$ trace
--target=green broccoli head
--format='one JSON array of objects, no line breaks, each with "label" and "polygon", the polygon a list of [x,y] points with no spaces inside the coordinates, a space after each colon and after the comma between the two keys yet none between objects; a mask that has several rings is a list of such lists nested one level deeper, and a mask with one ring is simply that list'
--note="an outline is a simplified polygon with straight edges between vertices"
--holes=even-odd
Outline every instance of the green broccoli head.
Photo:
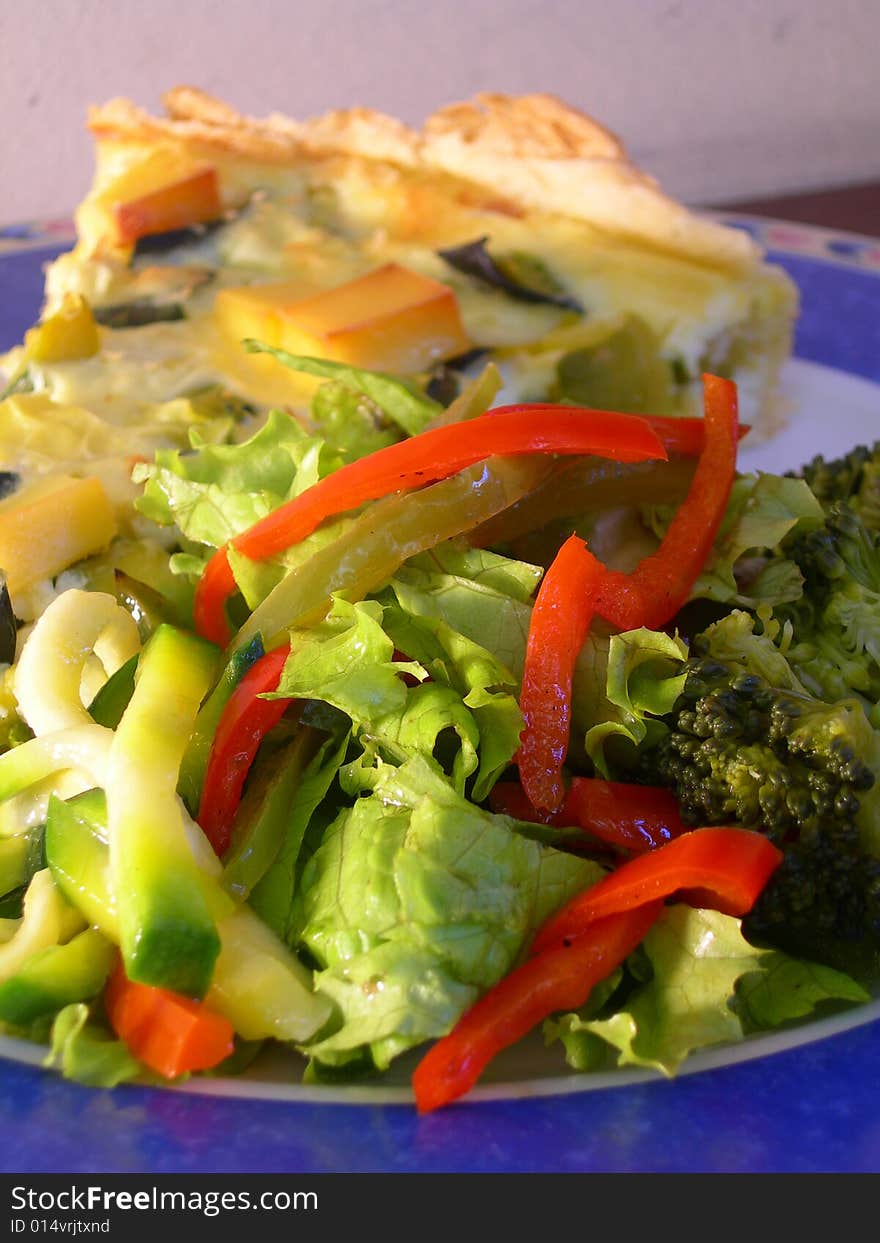
[{"label": "green broccoli head", "polygon": [[795,836],[810,836],[840,824],[850,826],[858,820],[863,794],[873,788],[876,775],[862,755],[876,747],[873,732],[859,705],[852,701],[829,705],[808,695],[775,686],[737,665],[697,654],[692,658],[670,730],[649,762],[656,765],[664,784],[673,786],[682,804],[684,817],[690,824],[731,823],[760,828],[781,847]]},{"label": "green broccoli head", "polygon": [[863,445],[836,459],[826,459],[822,456],[816,456],[798,473],[807,483],[818,500],[826,507],[839,503],[845,503],[860,516],[869,530],[880,530],[880,441],[871,446]]},{"label": "green broccoli head", "polygon": [[828,510],[823,524],[798,535],[785,549],[786,555],[798,566],[804,582],[801,599],[778,610],[789,622],[796,639],[787,656],[808,689],[828,700],[855,694],[861,697],[869,714],[877,721],[880,696],[880,531],[871,531],[860,516],[845,504],[834,503]]},{"label": "green broccoli head", "polygon": [[834,959],[827,947],[850,939],[880,946],[880,845],[876,824],[880,786],[880,739],[857,698],[828,703],[806,690],[787,661],[783,648],[789,632],[759,628],[749,614],[736,611],[710,627],[693,642],[682,692],[666,722],[668,730],[659,743],[641,756],[639,779],[671,788],[681,803],[683,820],[691,825],[726,824],[761,830],[783,850],[784,859],[747,921],[748,930],[774,943],[805,949],[815,958]]},{"label": "green broccoli head", "polygon": [[[829,958],[828,949],[836,950],[841,943],[856,942],[876,948],[880,942],[880,860],[864,854],[857,845],[858,832],[851,827],[850,833],[820,834],[811,840],[793,842],[786,847],[781,865],[746,921],[748,930],[781,943],[784,947],[800,943],[811,947],[811,956]],[[836,965],[833,952],[830,964]]]},{"label": "green broccoli head", "polygon": [[669,731],[639,757],[638,779],[670,787],[680,800],[684,820],[692,825],[735,824],[765,832],[783,851],[783,860],[745,923],[747,931],[783,948],[845,968],[854,951],[880,964],[880,574],[880,445],[879,441],[835,460],[816,458],[799,472],[822,507],[767,551],[769,569],[787,568],[800,590],[750,612],[735,609],[692,640],[683,691],[664,723]]},{"label": "green broccoli head", "polygon": [[846,586],[854,582],[867,591],[877,592],[880,588],[880,536],[868,527],[861,516],[850,506],[844,503],[836,503],[827,508],[825,523],[801,533],[791,543],[787,552],[799,565],[807,586],[826,590],[836,586]]}]

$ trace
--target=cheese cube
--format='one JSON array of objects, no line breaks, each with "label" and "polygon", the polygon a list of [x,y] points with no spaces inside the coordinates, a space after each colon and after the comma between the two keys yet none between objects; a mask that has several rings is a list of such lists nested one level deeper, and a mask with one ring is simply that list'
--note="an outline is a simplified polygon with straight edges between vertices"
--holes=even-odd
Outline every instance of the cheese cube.
[{"label": "cheese cube", "polygon": [[0,502],[0,568],[6,575],[7,586],[12,597],[43,579],[54,576],[83,558],[98,552],[109,544],[117,530],[113,509],[101,482],[96,477],[78,478],[56,476],[27,487]]},{"label": "cheese cube", "polygon": [[215,303],[219,321],[226,331],[239,339],[248,335],[292,353],[316,356],[364,368],[409,376],[425,370],[438,361],[467,351],[471,347],[463,329],[455,293],[447,285],[391,262],[342,285],[302,297],[301,287],[291,282],[222,290]]},{"label": "cheese cube", "polygon": [[76,214],[79,235],[93,243],[106,238],[116,247],[129,248],[140,238],[210,221],[219,217],[224,209],[216,167],[204,161],[199,161],[173,147],[160,147],[143,158],[126,164],[120,172],[114,166],[106,170],[98,190],[87,198]]},{"label": "cheese cube", "polygon": [[184,177],[135,198],[113,205],[112,212],[117,243],[125,245],[134,242],[140,238],[214,220],[222,213],[216,170],[209,166],[205,166]]}]

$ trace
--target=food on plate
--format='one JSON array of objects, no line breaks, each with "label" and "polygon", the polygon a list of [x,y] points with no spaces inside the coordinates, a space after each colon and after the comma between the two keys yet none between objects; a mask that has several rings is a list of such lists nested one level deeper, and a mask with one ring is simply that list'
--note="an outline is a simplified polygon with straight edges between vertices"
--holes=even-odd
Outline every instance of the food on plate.
[{"label": "food on plate", "polygon": [[[245,338],[301,355],[399,375],[445,406],[492,362],[503,378],[502,400],[565,401],[635,412],[700,415],[702,371],[734,378],[752,438],[773,433],[784,416],[776,382],[790,350],[797,289],[746,234],[690,211],[664,194],[603,127],[552,97],[488,95],[438,111],[419,132],[372,111],[353,108],[301,123],[278,116],[255,120],[190,87],[166,95],[167,117],[157,118],[119,98],[90,112],[96,147],[95,181],[76,213],[78,244],[49,267],[42,321],[9,360],[17,400],[0,427],[4,455],[25,477],[46,472],[55,458],[90,461],[113,501],[131,502],[127,456],[187,445],[190,430],[222,442],[276,405],[307,416],[319,376],[241,350]],[[39,434],[44,400],[63,411],[64,435],[51,445]],[[373,439],[417,426],[402,410],[375,429],[355,420]]]},{"label": "food on plate", "polygon": [[739,439],[771,435],[780,418],[776,383],[797,306],[794,288],[745,235],[693,214],[664,196],[602,128],[552,98],[491,96],[440,111],[420,133],[361,109],[311,121],[251,120],[195,90],[177,89],[159,120],[120,100],[92,112],[98,159],[94,185],[77,213],[78,243],[47,270],[45,311],[8,357],[0,429],[6,495],[0,500],[0,1019],[6,1031],[48,1043],[47,1063],[89,1084],[242,1072],[268,1045],[290,1049],[289,1075],[334,1083],[379,1075],[409,1053],[416,1106],[426,1112],[464,1095],[498,1053],[534,1028],[574,1070],[634,1064],[672,1075],[692,1052],[868,999],[880,930],[876,613],[880,560],[872,449],[786,477],[739,472]]}]

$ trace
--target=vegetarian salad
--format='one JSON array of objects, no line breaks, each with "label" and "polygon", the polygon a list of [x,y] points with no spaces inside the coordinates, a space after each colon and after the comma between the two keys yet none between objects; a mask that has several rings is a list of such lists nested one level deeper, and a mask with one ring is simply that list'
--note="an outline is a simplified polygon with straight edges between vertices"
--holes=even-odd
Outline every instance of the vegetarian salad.
[{"label": "vegetarian salad", "polygon": [[448,405],[389,375],[271,349],[286,367],[317,379],[309,424],[277,410],[239,443],[214,443],[193,430],[187,451],[166,449],[133,462],[140,530],[57,576],[24,626],[4,593],[0,789],[0,1016],[5,1032],[47,1043],[47,1064],[90,1085],[240,1072],[273,1043],[297,1052],[296,1072],[311,1082],[372,1079],[408,1050],[421,1051],[412,1086],[420,1112],[465,1096],[498,1052],[538,1029],[551,1056],[579,1071],[634,1065],[673,1075],[692,1052],[870,999],[880,930],[880,716],[880,452],[866,447],[787,476],[737,473],[737,392],[730,380],[704,375],[704,419],[633,415],[564,404],[494,405],[501,383],[493,364],[480,371]]}]

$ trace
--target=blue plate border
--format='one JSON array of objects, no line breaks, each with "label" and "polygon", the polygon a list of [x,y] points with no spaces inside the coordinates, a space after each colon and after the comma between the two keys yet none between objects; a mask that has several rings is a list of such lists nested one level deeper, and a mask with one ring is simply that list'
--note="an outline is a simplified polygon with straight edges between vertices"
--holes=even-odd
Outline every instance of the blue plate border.
[{"label": "blue plate border", "polygon": [[[810,1044],[686,1077],[559,1096],[464,1103],[436,1115],[418,1119],[411,1106],[320,1104],[216,1097],[128,1086],[94,1090],[60,1080],[55,1074],[15,1062],[0,1062],[0,1109],[7,1125],[7,1140],[0,1151],[0,1171],[22,1173],[82,1173],[567,1172],[877,1172],[880,1168],[880,1079],[872,1073],[880,1055],[880,1022],[873,1022]],[[837,232],[726,214],[725,222],[748,230],[792,276],[801,290],[802,310],[795,343],[795,355],[880,383],[880,241]],[[14,345],[40,312],[44,264],[69,247],[73,237],[69,220],[0,227],[0,350]]]},{"label": "blue plate border", "polygon": [[880,1047],[880,1024],[873,1024],[788,1052],[679,1079],[556,1097],[462,1104],[420,1119],[409,1106],[344,1106],[215,1098],[125,1086],[112,1090],[90,1090],[29,1068],[6,1064],[0,1073],[0,1103],[15,1140],[6,1144],[0,1167],[6,1172],[105,1173],[326,1173],[331,1172],[692,1173],[876,1172],[880,1167],[880,1083],[873,1073]]}]

